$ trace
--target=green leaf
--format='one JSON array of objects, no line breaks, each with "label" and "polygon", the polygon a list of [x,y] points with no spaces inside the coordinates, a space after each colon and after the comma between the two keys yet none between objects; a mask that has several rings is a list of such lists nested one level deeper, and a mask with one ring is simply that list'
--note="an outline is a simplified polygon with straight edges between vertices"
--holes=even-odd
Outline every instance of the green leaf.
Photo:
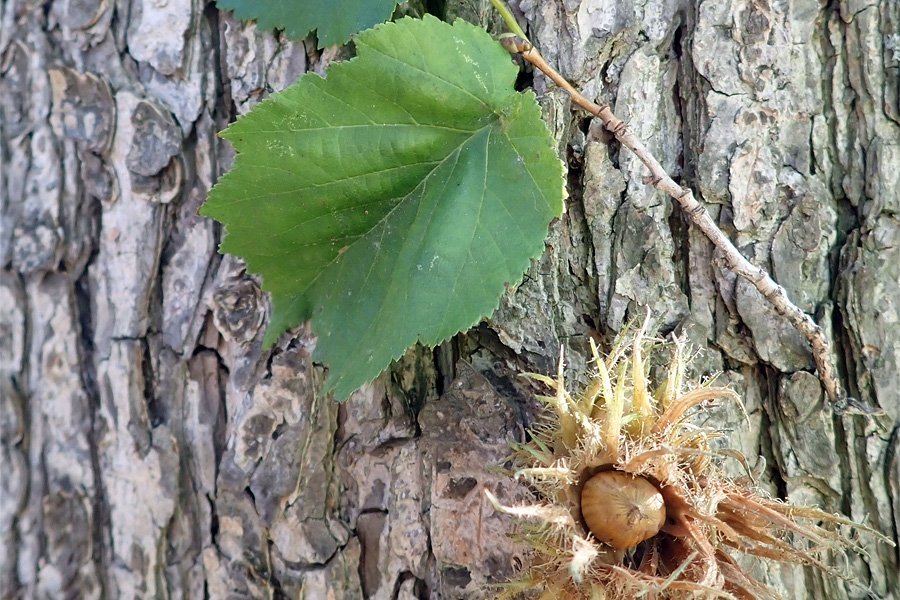
[{"label": "green leaf", "polygon": [[481,29],[459,20],[452,26],[427,16],[424,20],[405,19],[364,32],[357,39],[358,58],[331,66],[326,80],[313,73],[262,103],[222,133],[238,150],[233,168],[214,187],[202,212],[226,224],[227,234],[220,250],[244,257],[250,269],[262,276],[264,289],[271,293],[274,307],[265,342],[271,344],[281,332],[309,318],[318,337],[314,358],[330,366],[327,388],[341,400],[374,377],[416,341],[432,346],[476,323],[495,309],[505,286],[519,282],[532,257],[541,253],[549,220],[562,213],[563,172],[533,93],[518,94],[512,88],[518,72],[507,53]]},{"label": "green leaf", "polygon": [[259,27],[263,29],[282,29],[289,38],[302,39],[312,30],[316,29],[320,46],[346,43],[351,35],[389,19],[399,0],[217,0],[217,6],[221,9],[233,11],[236,17],[245,20],[256,20]]}]

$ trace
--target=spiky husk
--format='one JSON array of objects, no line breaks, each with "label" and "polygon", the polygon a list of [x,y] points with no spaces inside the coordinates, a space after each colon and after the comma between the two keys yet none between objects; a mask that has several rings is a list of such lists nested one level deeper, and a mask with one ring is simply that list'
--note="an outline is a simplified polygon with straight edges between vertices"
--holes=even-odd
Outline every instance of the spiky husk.
[{"label": "spiky husk", "polygon": [[[738,451],[713,448],[718,432],[692,424],[691,414],[707,403],[725,400],[741,403],[734,391],[706,384],[686,386],[684,346],[677,341],[665,344],[646,336],[647,320],[637,333],[620,336],[607,356],[601,357],[592,341],[594,371],[584,389],[574,393],[566,390],[561,357],[557,376],[527,375],[549,387],[551,394],[537,397],[549,408],[544,419],[531,431],[531,442],[514,447],[519,469],[515,475],[531,482],[541,502],[529,506],[505,507],[487,493],[495,508],[528,520],[521,534],[533,551],[533,561],[501,592],[501,597],[620,599],[642,596],[657,598],[718,597],[727,598],[779,598],[775,592],[757,580],[732,557],[733,552],[752,555],[764,560],[810,565],[841,577],[823,558],[829,551],[861,550],[846,534],[849,527],[861,527],[844,518],[812,507],[796,507],[764,496],[749,478],[732,478],[721,468],[726,457],[746,461]],[[660,533],[629,551],[617,551],[595,540],[583,523],[579,502],[581,485],[594,472],[611,468],[644,477],[655,483],[665,497],[668,521]],[[647,352],[669,351],[668,376],[653,391],[649,386]]]}]

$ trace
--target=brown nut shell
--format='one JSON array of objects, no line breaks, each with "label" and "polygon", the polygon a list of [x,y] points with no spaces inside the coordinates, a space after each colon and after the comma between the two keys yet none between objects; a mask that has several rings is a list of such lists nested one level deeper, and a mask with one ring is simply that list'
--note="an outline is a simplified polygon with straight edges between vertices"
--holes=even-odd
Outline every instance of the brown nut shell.
[{"label": "brown nut shell", "polygon": [[582,490],[581,507],[583,517],[589,529],[598,540],[617,549],[625,549],[630,548],[657,534],[665,523],[666,511],[664,499],[658,488],[644,477],[636,477],[620,471],[611,470],[597,473],[586,482]]}]

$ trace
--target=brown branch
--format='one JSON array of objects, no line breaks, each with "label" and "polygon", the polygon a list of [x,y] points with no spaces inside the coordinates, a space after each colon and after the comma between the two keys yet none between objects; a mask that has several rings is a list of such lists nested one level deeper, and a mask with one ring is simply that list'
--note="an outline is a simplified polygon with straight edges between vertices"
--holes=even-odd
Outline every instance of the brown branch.
[{"label": "brown branch", "polygon": [[651,175],[644,178],[644,183],[652,185],[674,199],[691,220],[724,255],[726,265],[732,272],[753,284],[779,314],[785,317],[809,341],[820,378],[834,411],[839,414],[850,412],[872,414],[879,412],[845,395],[837,378],[830,356],[830,346],[821,329],[809,316],[790,301],[784,288],[774,281],[765,270],[753,264],[742,255],[715,223],[704,206],[696,200],[691,190],[680,186],[666,172],[660,163],[634,134],[628,125],[615,115],[608,104],[598,104],[587,99],[557,72],[528,41],[515,37],[503,37],[500,41],[510,53],[519,54],[569,94],[575,104],[601,120],[604,126],[624,146],[630,149],[650,171]]}]

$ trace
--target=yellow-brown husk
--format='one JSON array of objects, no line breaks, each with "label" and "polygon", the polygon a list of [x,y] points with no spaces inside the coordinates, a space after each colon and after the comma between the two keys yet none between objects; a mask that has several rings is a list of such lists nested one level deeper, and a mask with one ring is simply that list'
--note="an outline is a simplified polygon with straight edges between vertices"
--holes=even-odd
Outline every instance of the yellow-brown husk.
[{"label": "yellow-brown husk", "polygon": [[[847,527],[859,527],[845,518],[810,507],[797,507],[763,496],[749,478],[732,478],[720,466],[727,456],[746,462],[735,450],[712,449],[717,432],[693,425],[689,416],[699,407],[718,400],[740,401],[731,389],[707,385],[685,386],[685,358],[682,343],[665,344],[670,355],[667,377],[651,391],[645,353],[664,345],[646,336],[646,323],[635,335],[620,336],[609,355],[601,357],[592,342],[594,366],[589,383],[577,394],[566,390],[561,359],[556,378],[528,375],[550,388],[552,395],[537,397],[549,407],[546,418],[531,432],[532,441],[515,447],[515,457],[521,467],[516,475],[531,482],[540,500],[532,506],[505,507],[487,493],[495,508],[525,518],[522,535],[533,550],[532,562],[503,591],[500,597],[579,598],[625,599],[641,594],[654,598],[716,597],[744,599],[778,597],[775,592],[756,580],[731,556],[735,553],[749,554],[761,559],[810,565],[833,573],[822,556],[829,551],[859,548],[845,535]],[[595,540],[584,525],[580,507],[580,487],[588,476],[601,469],[615,469],[653,481],[664,495],[668,522],[660,533],[628,551],[618,551]]]}]

